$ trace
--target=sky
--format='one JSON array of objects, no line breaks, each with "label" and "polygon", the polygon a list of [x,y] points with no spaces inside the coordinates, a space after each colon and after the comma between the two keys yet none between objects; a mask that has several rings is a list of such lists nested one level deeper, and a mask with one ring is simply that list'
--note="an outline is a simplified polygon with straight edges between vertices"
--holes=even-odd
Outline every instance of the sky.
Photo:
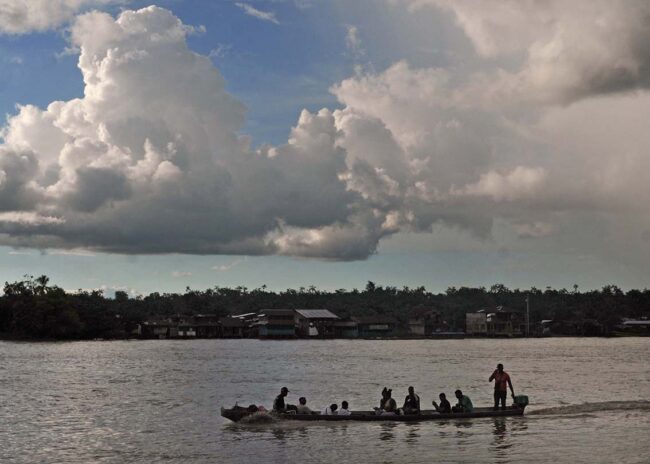
[{"label": "sky", "polygon": [[574,287],[586,290],[614,283],[625,289],[648,287],[650,256],[650,132],[647,128],[650,112],[650,4],[643,1],[578,1],[362,0],[278,0],[256,1],[158,0],[0,0],[0,110],[7,116],[0,124],[0,282],[44,274],[65,289],[128,290],[132,295],[226,286],[339,289],[363,288],[368,280],[388,286],[421,286],[440,292],[451,286]]}]

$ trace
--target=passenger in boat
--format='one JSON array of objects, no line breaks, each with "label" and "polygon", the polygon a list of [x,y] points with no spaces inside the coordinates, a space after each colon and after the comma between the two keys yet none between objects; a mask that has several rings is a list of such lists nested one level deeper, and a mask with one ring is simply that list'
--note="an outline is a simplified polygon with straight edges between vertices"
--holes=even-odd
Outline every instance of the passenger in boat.
[{"label": "passenger in boat", "polygon": [[452,412],[457,413],[473,412],[473,405],[470,399],[467,395],[463,395],[462,390],[456,390],[455,395],[458,400],[458,403],[452,407]]},{"label": "passenger in boat", "polygon": [[415,394],[413,386],[409,386],[408,390],[408,394],[405,399],[403,407],[403,411],[405,415],[416,414],[420,414],[420,400],[419,395]]},{"label": "passenger in boat", "polygon": [[381,397],[380,404],[378,409],[381,410],[385,409],[384,408],[384,405],[386,401],[387,397],[387,389],[388,388],[384,387],[381,393]]},{"label": "passenger in boat", "polygon": [[489,383],[493,380],[495,381],[494,390],[494,410],[499,409],[499,403],[501,403],[501,408],[502,410],[506,409],[507,388],[509,387],[513,398],[515,396],[511,380],[509,375],[506,371],[505,373],[503,364],[499,363],[496,369],[489,378]]},{"label": "passenger in boat", "polygon": [[288,395],[289,391],[287,387],[282,387],[279,395],[275,399],[273,405],[273,411],[280,412],[286,412],[288,409],[285,403],[285,397]]},{"label": "passenger in boat", "polygon": [[300,397],[299,400],[299,404],[296,409],[297,414],[312,414],[313,412],[306,404],[306,398],[304,397]]},{"label": "passenger in boat", "polygon": [[378,412],[380,414],[389,415],[393,415],[397,414],[397,406],[396,402],[392,397],[392,389],[388,389],[384,387],[382,391],[382,399],[380,403],[380,408]]},{"label": "passenger in boat", "polygon": [[351,411],[349,410],[349,406],[347,401],[342,401],[341,405],[341,409],[338,410],[338,415],[351,415]]},{"label": "passenger in boat", "polygon": [[337,413],[338,405],[334,403],[329,406],[323,409],[323,410],[321,413],[321,415],[337,415]]},{"label": "passenger in boat", "polygon": [[449,402],[446,398],[446,397],[445,393],[440,393],[439,397],[440,401],[440,402],[439,406],[435,401],[432,401],[432,404],[436,410],[438,412],[442,414],[446,414],[451,412],[451,406]]}]

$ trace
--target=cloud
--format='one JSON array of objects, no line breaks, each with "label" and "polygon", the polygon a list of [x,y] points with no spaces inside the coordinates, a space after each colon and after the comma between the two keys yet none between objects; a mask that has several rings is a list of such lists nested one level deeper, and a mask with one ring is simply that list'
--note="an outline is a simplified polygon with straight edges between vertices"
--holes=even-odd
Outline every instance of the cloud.
[{"label": "cloud", "polygon": [[[503,59],[503,66],[499,73],[491,73],[480,81],[480,86],[494,87],[495,98],[535,99],[544,102],[567,104],[590,96],[611,94],[650,87],[650,57],[647,52],[650,41],[650,4],[642,0],[618,1],[596,0],[579,0],[568,3],[560,0],[540,1],[526,1],[510,0],[478,4],[470,0],[403,0],[413,9],[432,6],[451,11],[480,56],[489,59]],[[512,60],[521,62],[518,70],[507,70],[505,66],[512,67]]]},{"label": "cloud", "polygon": [[[208,57],[197,54],[186,47],[187,29],[170,11],[155,7],[123,12],[116,18],[95,11],[78,17],[70,30],[71,46],[80,50],[79,65],[85,84],[83,98],[51,102],[45,109],[23,105],[3,128],[0,149],[0,244],[7,246],[89,250],[93,252],[281,255],[333,260],[365,259],[375,253],[383,239],[401,233],[453,230],[459,241],[495,239],[494,228],[507,227],[506,238],[529,244],[551,236],[561,248],[604,254],[616,242],[616,251],[640,259],[632,248],[649,228],[650,196],[645,173],[650,169],[650,135],[646,127],[650,93],[604,92],[592,86],[587,74],[572,74],[578,81],[566,80],[564,60],[577,52],[561,53],[558,68],[549,68],[545,82],[523,79],[532,65],[530,50],[553,39],[556,29],[547,26],[547,3],[534,4],[545,27],[530,27],[519,44],[511,43],[520,26],[499,32],[489,12],[471,11],[460,27],[486,40],[469,66],[417,67],[402,59],[380,71],[360,72],[330,87],[340,106],[337,110],[302,111],[285,144],[251,148],[250,138],[242,134],[247,108],[225,91],[225,81]],[[506,1],[497,8],[514,21],[524,21],[529,13]],[[238,261],[213,268],[224,273]],[[611,55],[606,53],[601,68],[608,68]]]},{"label": "cloud", "polygon": [[239,258],[227,264],[213,266],[212,269],[216,271],[223,272],[227,272],[246,261],[246,258]]},{"label": "cloud", "polygon": [[211,58],[223,58],[229,54],[232,49],[232,45],[230,44],[218,44],[214,49],[210,50],[209,54],[207,55]]},{"label": "cloud", "polygon": [[275,24],[279,25],[280,23],[273,12],[267,12],[257,9],[250,5],[246,3],[237,2],[235,5],[243,10],[247,15],[251,16],[260,20],[271,22]]},{"label": "cloud", "polygon": [[37,226],[49,224],[59,224],[63,222],[62,219],[54,217],[42,216],[36,213],[30,212],[0,212],[0,222],[8,225],[11,224],[33,226]]},{"label": "cloud", "polygon": [[460,195],[487,196],[493,198],[496,202],[505,201],[512,201],[520,198],[533,196],[539,193],[544,184],[546,173],[542,168],[530,168],[522,166],[518,166],[508,173],[501,173],[494,171],[490,171],[481,175],[478,182],[466,186],[454,193]]},{"label": "cloud", "polygon": [[170,274],[175,278],[181,278],[190,277],[193,275],[192,272],[184,271],[174,271]]},{"label": "cloud", "polygon": [[[338,132],[333,112],[324,109],[317,113],[303,112],[286,145],[252,150],[247,137],[238,136],[244,121],[245,107],[224,90],[225,82],[208,57],[195,54],[186,45],[187,28],[167,10],[151,7],[136,11],[124,11],[116,19],[105,13],[91,12],[78,17],[71,29],[71,44],[80,50],[79,65],[85,83],[84,98],[53,102],[45,109],[22,105],[3,130],[4,144],[0,146],[0,211],[7,212],[0,221],[0,242],[11,245],[127,253],[274,254],[301,255],[305,241],[286,240],[285,234],[351,230],[361,232],[365,250],[374,250],[381,232],[376,226],[381,219],[359,225],[359,214],[369,208],[359,193],[349,189],[342,176],[347,170],[345,150],[337,145]],[[357,256],[339,243],[321,241],[315,256],[338,259]],[[349,239],[358,242],[359,238],[349,233]]]},{"label": "cloud", "polygon": [[22,34],[35,31],[44,31],[58,27],[72,19],[77,12],[90,8],[111,4],[125,4],[130,0],[0,0],[0,33],[11,34]]},{"label": "cloud", "polygon": [[96,254],[88,250],[77,248],[78,249],[48,250],[46,254],[55,255],[69,256],[84,257],[91,258],[96,256]]},{"label": "cloud", "polygon": [[27,256],[34,256],[35,254],[35,253],[27,251],[24,251],[12,250],[7,253],[8,255]]},{"label": "cloud", "polygon": [[357,27],[353,25],[346,25],[346,29],[347,31],[345,39],[346,46],[351,55],[356,58],[364,55],[365,51],[362,46],[362,42],[359,36],[359,32]]},{"label": "cloud", "polygon": [[[116,292],[126,292],[130,298],[137,298],[140,294],[136,289],[125,286],[113,284],[113,285],[102,284],[100,287],[91,289],[81,289],[81,291],[101,291],[106,298],[115,298]],[[71,292],[74,293],[74,291]]]},{"label": "cloud", "polygon": [[540,221],[538,221],[531,223],[523,223],[515,225],[515,230],[518,237],[523,238],[540,238],[549,236],[556,232],[556,227],[552,224]]}]

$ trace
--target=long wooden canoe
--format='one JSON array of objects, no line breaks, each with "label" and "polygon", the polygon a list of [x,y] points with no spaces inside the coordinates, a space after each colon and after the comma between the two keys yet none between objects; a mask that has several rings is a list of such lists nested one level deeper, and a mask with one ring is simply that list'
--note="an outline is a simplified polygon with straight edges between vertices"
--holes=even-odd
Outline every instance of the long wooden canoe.
[{"label": "long wooden canoe", "polygon": [[503,410],[495,410],[492,408],[475,408],[473,412],[469,413],[447,413],[443,414],[439,413],[434,410],[423,410],[420,414],[408,415],[378,415],[373,411],[353,411],[351,415],[323,415],[319,413],[309,414],[275,413],[271,412],[269,413],[249,412],[247,408],[236,406],[233,409],[221,408],[221,416],[234,422],[238,422],[244,418],[256,414],[267,414],[276,419],[282,420],[305,421],[380,421],[403,422],[438,421],[438,420],[472,418],[518,416],[522,416],[524,412],[525,407],[517,406],[510,406]]}]

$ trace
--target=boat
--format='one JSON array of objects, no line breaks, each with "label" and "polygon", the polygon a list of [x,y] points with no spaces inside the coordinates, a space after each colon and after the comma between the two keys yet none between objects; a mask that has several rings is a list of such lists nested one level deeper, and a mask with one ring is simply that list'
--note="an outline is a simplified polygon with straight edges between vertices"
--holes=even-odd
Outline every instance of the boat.
[{"label": "boat", "polygon": [[523,416],[526,405],[515,405],[503,409],[495,410],[491,407],[475,408],[473,412],[455,413],[447,413],[441,414],[434,410],[422,410],[420,414],[400,415],[379,415],[374,411],[354,411],[349,415],[323,415],[319,413],[306,414],[266,412],[260,412],[252,408],[241,407],[236,405],[232,408],[221,407],[221,416],[234,422],[238,422],[246,417],[256,415],[268,415],[278,420],[301,421],[354,421],[375,422],[379,421],[404,422],[438,421],[452,419],[461,419],[494,417]]}]

